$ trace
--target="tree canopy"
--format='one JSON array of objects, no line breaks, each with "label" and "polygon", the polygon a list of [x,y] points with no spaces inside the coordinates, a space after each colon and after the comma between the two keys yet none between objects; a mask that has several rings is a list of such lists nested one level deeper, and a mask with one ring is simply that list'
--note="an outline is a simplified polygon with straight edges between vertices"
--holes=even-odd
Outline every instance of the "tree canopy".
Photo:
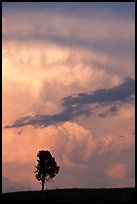
[{"label": "tree canopy", "polygon": [[42,151],[39,151],[37,155],[38,159],[37,161],[38,163],[36,167],[37,170],[35,171],[36,175],[36,179],[39,181],[42,186],[42,192],[44,189],[45,183],[52,180],[59,172],[60,168],[57,164],[54,157],[53,157],[49,151],[45,150],[40,150]]}]

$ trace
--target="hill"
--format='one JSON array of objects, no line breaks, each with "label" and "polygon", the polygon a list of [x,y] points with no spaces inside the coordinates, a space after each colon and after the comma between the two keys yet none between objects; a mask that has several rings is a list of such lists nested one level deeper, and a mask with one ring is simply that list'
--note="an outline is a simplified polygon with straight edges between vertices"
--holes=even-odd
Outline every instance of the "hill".
[{"label": "hill", "polygon": [[69,189],[63,189],[45,190],[44,192],[40,191],[27,191],[10,193],[6,193],[2,194],[2,199],[3,203],[12,202],[19,202],[17,203],[26,202],[34,202],[41,203],[39,202],[48,203],[92,203],[105,202],[113,203],[111,202],[118,203],[124,202],[127,203],[134,203],[135,201],[135,188],[124,188],[96,189],[86,189],[73,188]]}]

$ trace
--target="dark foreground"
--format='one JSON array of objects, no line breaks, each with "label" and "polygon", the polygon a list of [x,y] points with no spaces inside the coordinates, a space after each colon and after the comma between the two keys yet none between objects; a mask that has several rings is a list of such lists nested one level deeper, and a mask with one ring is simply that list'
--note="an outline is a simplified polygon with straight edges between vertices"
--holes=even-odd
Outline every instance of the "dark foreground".
[{"label": "dark foreground", "polygon": [[129,188],[109,189],[78,189],[72,188],[74,189],[63,189],[47,190],[43,192],[39,191],[32,191],[8,193],[2,194],[2,199],[3,203],[8,202],[29,203],[27,202],[48,203],[71,203],[86,203],[96,203],[100,202],[109,203],[134,203],[135,201],[135,188]]}]

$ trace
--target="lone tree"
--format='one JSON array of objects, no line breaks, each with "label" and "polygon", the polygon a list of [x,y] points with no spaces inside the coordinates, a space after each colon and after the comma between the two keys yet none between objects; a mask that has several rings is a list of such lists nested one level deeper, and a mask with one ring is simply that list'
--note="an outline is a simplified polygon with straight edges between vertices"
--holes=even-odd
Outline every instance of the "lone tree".
[{"label": "lone tree", "polygon": [[52,180],[59,172],[60,167],[58,166],[57,165],[57,164],[54,157],[52,157],[51,153],[49,151],[41,150],[37,155],[37,156],[39,159],[37,161],[38,163],[36,167],[37,170],[35,171],[36,175],[36,179],[39,181],[42,186],[42,191],[44,191],[44,187],[45,183]]}]

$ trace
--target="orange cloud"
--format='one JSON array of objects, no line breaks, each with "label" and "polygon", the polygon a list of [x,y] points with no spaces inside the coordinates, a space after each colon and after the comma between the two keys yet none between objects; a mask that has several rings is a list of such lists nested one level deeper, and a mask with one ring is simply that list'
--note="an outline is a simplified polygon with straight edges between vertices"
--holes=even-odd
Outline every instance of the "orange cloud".
[{"label": "orange cloud", "polygon": [[[88,170],[88,165],[83,163],[89,160],[95,149],[95,143],[89,130],[87,130],[75,123],[67,122],[62,125],[56,126],[50,126],[46,128],[40,129],[42,128],[34,128],[30,126],[24,128],[19,130],[9,129],[4,129],[3,135],[4,135],[2,143],[3,149],[2,160],[3,158],[3,174],[14,181],[22,183],[26,182],[30,185],[37,188],[39,186],[35,180],[35,176],[34,174],[36,162],[36,156],[39,150],[44,149],[48,149],[55,157],[62,171],[67,168],[72,169],[79,170],[80,172]],[[16,176],[19,170],[22,176]]]},{"label": "orange cloud", "polygon": [[106,174],[111,177],[116,178],[121,178],[126,176],[126,165],[124,164],[116,164],[111,167],[105,170]]},{"label": "orange cloud", "polygon": [[[70,159],[76,163],[77,163],[78,160],[80,162],[87,161],[93,153],[95,149],[95,143],[89,130],[87,130],[75,123],[67,122],[62,125],[56,126],[50,126],[46,128],[34,128],[30,126],[24,128],[20,128],[20,130],[8,129],[4,129],[2,133],[6,136],[4,137],[3,138],[3,161],[6,162],[12,162],[16,161],[19,163],[30,162],[36,158],[36,156],[37,152],[41,149],[48,149],[54,153],[60,161],[61,163],[62,161],[62,156],[65,152],[69,157]],[[17,133],[20,132],[20,134]]]}]

